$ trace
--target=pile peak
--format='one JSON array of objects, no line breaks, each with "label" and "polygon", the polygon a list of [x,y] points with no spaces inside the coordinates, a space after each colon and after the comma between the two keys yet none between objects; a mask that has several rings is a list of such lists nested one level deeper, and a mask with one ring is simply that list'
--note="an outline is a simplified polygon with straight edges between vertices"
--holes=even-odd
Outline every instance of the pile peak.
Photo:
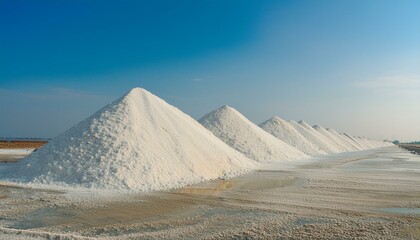
[{"label": "pile peak", "polygon": [[282,123],[286,122],[286,121],[277,116],[274,116],[272,117],[266,121],[278,122],[282,122]]},{"label": "pile peak", "polygon": [[311,126],[306,122],[304,120],[300,120],[298,123],[306,128],[310,129],[311,128],[313,127]]},{"label": "pile peak", "polygon": [[26,158],[19,162],[15,175],[24,177],[17,181],[24,182],[106,189],[123,189],[141,191],[162,190],[176,188],[195,183],[220,177],[227,177],[242,174],[256,167],[256,163],[228,146],[190,117],[158,97],[141,88],[134,88],[125,95],[100,110],[85,120],[66,131]]},{"label": "pile peak", "polygon": [[236,109],[230,106],[225,104],[225,105],[222,106],[216,110],[214,111],[228,112],[235,113],[235,114],[239,113]]}]

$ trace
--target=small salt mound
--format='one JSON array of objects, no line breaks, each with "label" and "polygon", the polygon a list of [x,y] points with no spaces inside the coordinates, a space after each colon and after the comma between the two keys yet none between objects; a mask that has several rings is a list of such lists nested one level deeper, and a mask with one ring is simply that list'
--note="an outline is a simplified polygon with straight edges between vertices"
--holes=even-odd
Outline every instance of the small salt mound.
[{"label": "small salt mound", "polygon": [[305,128],[309,130],[315,134],[315,135],[329,146],[331,151],[334,153],[344,152],[342,151],[344,150],[333,141],[326,137],[311,126],[309,124],[302,120],[301,119],[298,123]]},{"label": "small salt mound", "polygon": [[363,137],[358,137],[360,136],[356,137],[358,140],[359,141],[365,145],[368,149],[370,149],[374,148],[374,145],[369,141]]},{"label": "small salt mound", "polygon": [[352,147],[352,149],[357,150],[363,150],[363,148],[357,144],[357,143],[346,137],[342,135],[335,130],[330,128],[325,129],[331,134],[342,141],[343,142],[348,145]]},{"label": "small salt mound", "polygon": [[316,155],[325,154],[325,152],[321,150],[315,145],[310,142],[295,129],[291,124],[284,120],[278,117],[273,117],[259,125],[262,129],[288,144],[300,150],[306,154],[311,155]]},{"label": "small salt mound", "polygon": [[143,191],[163,190],[181,187],[187,185],[217,178],[235,176],[255,168],[258,164],[226,145],[196,121],[176,108],[143,89],[134,88],[127,94],[60,135],[38,150],[20,162],[15,176],[24,177],[16,181],[43,184],[47,184],[105,189],[113,189]]},{"label": "small salt mound", "polygon": [[332,134],[324,128],[320,126],[316,125],[314,125],[313,128],[322,134],[331,141],[335,143],[343,152],[352,151],[358,150],[346,142],[341,139],[340,137],[336,137],[336,136]]},{"label": "small salt mound", "polygon": [[368,147],[358,139],[357,138],[346,133],[341,134],[345,137],[346,137],[355,143],[355,144],[359,146],[361,150],[365,150],[369,148]]},{"label": "small salt mound", "polygon": [[207,114],[199,120],[200,123],[212,132],[219,138],[233,148],[241,152],[250,158],[261,162],[287,160],[293,160],[307,158],[308,156],[296,148],[285,143],[279,139],[266,132],[244,117],[244,116],[234,109],[226,105],[218,109]]},{"label": "small salt mound", "polygon": [[330,143],[329,140],[324,137],[314,129],[311,126],[309,130],[308,128],[304,127],[295,121],[292,120],[288,121],[297,131],[309,141],[315,145],[321,150],[327,153],[337,153],[341,151],[339,150]]}]

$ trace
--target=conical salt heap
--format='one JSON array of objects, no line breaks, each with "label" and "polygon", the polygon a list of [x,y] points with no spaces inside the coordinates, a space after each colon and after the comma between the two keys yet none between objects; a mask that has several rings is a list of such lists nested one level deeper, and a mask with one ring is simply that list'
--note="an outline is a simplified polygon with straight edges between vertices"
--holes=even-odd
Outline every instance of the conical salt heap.
[{"label": "conical salt heap", "polygon": [[336,137],[336,138],[342,140],[340,141],[346,144],[352,148],[356,150],[363,150],[363,148],[358,145],[358,144],[346,137],[342,135],[335,130],[330,128],[325,129],[332,135]]},{"label": "conical salt heap", "polygon": [[327,153],[337,153],[341,151],[331,144],[329,140],[324,137],[314,129],[312,127],[308,128],[303,126],[299,123],[295,121],[291,120],[287,121],[300,133],[309,141],[315,145],[321,150]]},{"label": "conical salt heap", "polygon": [[294,160],[308,158],[308,156],[301,151],[273,136],[262,129],[247,119],[240,113],[231,107],[225,105],[222,107],[205,115],[205,116],[198,121],[219,138],[233,148],[244,154],[250,158],[262,162],[289,160]]},{"label": "conical salt heap", "polygon": [[337,137],[330,132],[328,131],[324,128],[320,126],[316,125],[314,125],[313,128],[323,135],[332,142],[333,142],[339,147],[342,152],[353,151],[358,150],[351,145],[344,141],[340,138]]},{"label": "conical salt heap", "polygon": [[278,117],[273,117],[259,125],[262,129],[283,141],[309,155],[316,155],[325,154],[325,152],[321,150],[315,145],[310,142],[295,129],[291,124],[284,120]]},{"label": "conical salt heap", "polygon": [[23,176],[17,181],[43,184],[47,184],[106,189],[124,189],[140,191],[162,190],[176,188],[206,180],[242,174],[256,167],[256,163],[228,146],[217,138],[195,120],[156,96],[141,88],[134,88],[124,96],[94,114],[57,137],[40,149],[21,161],[18,165],[16,176]]}]

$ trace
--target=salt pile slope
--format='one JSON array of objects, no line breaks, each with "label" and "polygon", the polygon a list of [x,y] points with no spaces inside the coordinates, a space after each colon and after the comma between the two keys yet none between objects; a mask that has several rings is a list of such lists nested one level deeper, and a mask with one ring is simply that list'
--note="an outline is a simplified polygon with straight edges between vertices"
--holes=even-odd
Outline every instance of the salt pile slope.
[{"label": "salt pile slope", "polygon": [[287,144],[263,130],[250,121],[237,111],[226,105],[205,115],[205,116],[198,121],[215,135],[233,148],[244,154],[248,157],[255,160],[263,162],[287,160],[294,160],[308,158],[308,156],[294,147]]},{"label": "salt pile slope", "polygon": [[302,120],[301,119],[298,123],[305,128],[312,132],[320,139],[325,143],[326,143],[332,153],[338,153],[343,151],[344,150],[333,141],[326,137],[311,126],[309,124]]},{"label": "salt pile slope", "polygon": [[292,120],[288,121],[295,129],[309,141],[315,145],[321,150],[327,153],[335,153],[340,151],[330,144],[328,140],[323,137],[313,129],[312,131],[302,126],[298,123],[295,121]]},{"label": "salt pile slope", "polygon": [[353,148],[355,150],[361,150],[364,149],[357,144],[357,143],[342,135],[335,130],[330,128],[325,129],[332,135]]},{"label": "salt pile slope", "polygon": [[36,152],[20,162],[17,176],[25,176],[24,182],[39,183],[43,184],[72,185],[78,187],[89,187],[104,189],[124,189],[140,191],[161,190],[176,188],[195,183],[220,177],[227,177],[242,174],[256,167],[256,163],[228,146],[190,117],[161,99],[143,89],[135,88],[127,94],[99,111],[90,117],[63,133]]},{"label": "salt pile slope", "polygon": [[300,150],[308,155],[316,155],[325,154],[325,152],[321,150],[315,145],[309,141],[303,136],[292,126],[286,121],[278,117],[273,117],[259,125],[262,129],[288,144]]},{"label": "salt pile slope", "polygon": [[324,128],[320,126],[316,125],[314,125],[313,128],[322,134],[327,138],[332,141],[338,146],[342,149],[343,152],[349,151],[353,151],[358,150],[340,138],[339,138],[332,134]]},{"label": "salt pile slope", "polygon": [[345,137],[346,137],[355,143],[359,146],[361,150],[365,150],[369,148],[364,144],[354,137],[346,133],[341,134]]}]

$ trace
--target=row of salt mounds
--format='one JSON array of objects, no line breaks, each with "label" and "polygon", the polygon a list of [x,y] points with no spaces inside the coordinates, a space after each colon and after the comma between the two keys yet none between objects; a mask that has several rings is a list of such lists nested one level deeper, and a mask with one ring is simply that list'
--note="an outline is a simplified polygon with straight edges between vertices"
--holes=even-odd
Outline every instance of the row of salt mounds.
[{"label": "row of salt mounds", "polygon": [[363,148],[357,144],[357,143],[342,135],[335,130],[330,128],[325,129],[332,135],[339,139],[344,143],[352,147],[353,149],[358,150],[363,150]]},{"label": "row of salt mounds", "polygon": [[143,89],[135,88],[121,98],[112,103],[85,120],[60,135],[19,163],[16,175],[26,177],[17,181],[41,184],[47,184],[105,189],[114,189],[142,191],[166,190],[221,177],[235,176],[256,168],[258,164],[226,145],[196,121],[176,108]]},{"label": "row of salt mounds", "polygon": [[289,160],[294,160],[308,158],[308,156],[301,151],[266,132],[262,129],[250,121],[237,111],[226,105],[218,109],[207,114],[198,121],[213,133],[213,134],[233,148],[244,154],[250,158],[262,162]]},{"label": "row of salt mounds", "polygon": [[358,137],[349,135],[349,134],[344,133],[340,135],[347,139],[349,139],[354,143],[355,143],[359,146],[361,150],[365,149],[369,149],[388,146],[393,146],[393,144],[389,142],[383,141],[379,141],[370,139],[363,137]]},{"label": "row of salt mounds", "polygon": [[290,119],[289,123],[301,134],[309,141],[315,145],[321,150],[327,153],[337,153],[341,151],[338,149],[333,145],[331,145],[330,141],[324,137],[314,129],[309,129],[305,127],[304,127],[295,121],[291,120]]},{"label": "row of salt mounds", "polygon": [[366,145],[361,142],[356,138],[346,133],[342,133],[343,136],[349,139],[354,142],[354,143],[360,147],[360,150],[364,150],[369,149]]},{"label": "row of salt mounds", "polygon": [[355,151],[358,150],[351,145],[346,142],[345,142],[340,138],[337,137],[328,131],[324,128],[320,126],[316,125],[314,125],[313,128],[322,134],[331,141],[335,143],[341,148],[343,152],[351,151]]},{"label": "row of salt mounds", "polygon": [[315,145],[308,140],[294,128],[291,124],[284,120],[280,118],[275,116],[262,123],[259,125],[262,129],[288,144],[300,150],[306,154],[311,156],[316,155],[325,154],[325,152],[321,150]]},{"label": "row of salt mounds", "polygon": [[330,148],[332,153],[337,153],[345,151],[336,143],[318,131],[303,120],[300,120],[298,123],[305,128],[311,131],[312,132],[320,139],[324,142],[328,144],[329,148]]}]

